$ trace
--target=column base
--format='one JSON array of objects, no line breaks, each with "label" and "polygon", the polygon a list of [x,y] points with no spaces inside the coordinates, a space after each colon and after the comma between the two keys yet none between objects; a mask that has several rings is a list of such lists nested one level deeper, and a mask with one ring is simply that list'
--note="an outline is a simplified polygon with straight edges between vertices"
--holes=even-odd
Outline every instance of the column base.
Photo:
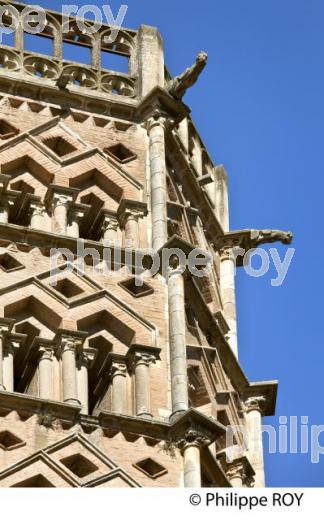
[{"label": "column base", "polygon": [[188,408],[184,409],[183,409],[172,412],[169,418],[170,423],[174,422],[188,411]]},{"label": "column base", "polygon": [[137,417],[145,419],[150,420],[154,417],[153,416],[151,413],[147,412],[145,412],[137,414]]},{"label": "column base", "polygon": [[77,399],[70,398],[72,399],[66,399],[65,398],[64,403],[76,406],[81,406],[81,402]]}]

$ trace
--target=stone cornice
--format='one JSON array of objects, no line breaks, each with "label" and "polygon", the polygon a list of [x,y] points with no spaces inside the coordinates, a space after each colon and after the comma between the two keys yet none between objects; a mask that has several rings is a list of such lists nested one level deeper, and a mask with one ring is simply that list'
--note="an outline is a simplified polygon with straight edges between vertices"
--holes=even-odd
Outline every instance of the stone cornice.
[{"label": "stone cornice", "polygon": [[56,419],[56,418],[69,423],[74,423],[81,412],[81,406],[77,406],[61,402],[42,399],[25,394],[11,393],[4,391],[0,391],[0,409],[4,409],[9,411],[14,410],[18,412],[23,412],[30,415],[37,414],[41,416],[45,415]]},{"label": "stone cornice", "polygon": [[194,409],[189,409],[188,411],[174,418],[173,422],[166,422],[156,419],[145,419],[137,416],[127,416],[104,411],[100,412],[98,417],[100,426],[105,429],[110,429],[118,431],[126,431],[130,433],[146,436],[147,435],[178,444],[182,441],[188,439],[188,435],[192,437],[194,431],[197,433],[197,439],[202,436],[207,439],[206,445],[210,444],[215,441],[218,437],[225,434],[226,428],[215,420],[208,417]]},{"label": "stone cornice", "polygon": [[182,101],[176,100],[164,89],[158,86],[150,91],[141,101],[138,106],[136,112],[136,117],[139,123],[151,118],[165,117],[173,119],[176,124],[190,114],[190,110]]},{"label": "stone cornice", "polygon": [[[13,243],[28,245],[47,251],[53,248],[66,248],[75,254],[77,253],[77,246],[81,239],[74,238],[67,235],[62,235],[50,232],[39,230],[25,226],[21,226],[14,224],[6,224],[0,223],[0,239],[4,241],[7,240],[8,244]],[[120,251],[120,260],[122,263],[125,261],[126,249],[125,247],[115,247],[110,245],[108,246],[101,241],[89,240],[83,240],[85,248],[95,248],[98,252],[102,259],[104,249],[110,249],[112,254],[111,256],[112,266],[114,263],[114,254],[116,250]],[[130,254],[129,248],[126,253],[130,258],[126,257],[128,262],[131,257],[134,266],[136,265],[135,258],[136,251],[134,249]],[[139,247],[137,251],[142,251]]]},{"label": "stone cornice", "polygon": [[262,381],[260,382],[251,382],[244,392],[243,396],[242,396],[245,401],[252,400],[262,399],[261,413],[265,416],[271,416],[275,414],[276,403],[278,387],[278,381]]}]

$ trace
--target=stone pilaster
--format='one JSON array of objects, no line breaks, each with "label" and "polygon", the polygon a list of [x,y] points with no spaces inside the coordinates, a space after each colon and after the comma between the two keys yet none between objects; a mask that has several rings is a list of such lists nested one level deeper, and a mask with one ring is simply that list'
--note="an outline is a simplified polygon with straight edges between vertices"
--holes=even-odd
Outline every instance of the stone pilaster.
[{"label": "stone pilaster", "polygon": [[245,410],[246,424],[248,436],[248,449],[250,461],[255,473],[255,487],[264,487],[265,485],[264,463],[262,433],[262,419],[263,409],[266,399],[262,396],[258,397],[254,397],[248,398],[245,402]]},{"label": "stone pilaster", "polygon": [[149,138],[150,183],[151,187],[151,205],[152,227],[152,246],[154,250],[159,250],[167,241],[167,197],[166,174],[165,139],[165,133],[166,119],[158,112],[155,116],[150,118],[147,123],[147,130]]},{"label": "stone pilaster", "polygon": [[236,300],[235,291],[235,283],[236,261],[232,248],[223,248],[220,252],[220,284],[222,300],[223,304],[224,316],[228,324],[229,330],[227,337],[229,344],[236,357],[238,357],[237,334]]}]

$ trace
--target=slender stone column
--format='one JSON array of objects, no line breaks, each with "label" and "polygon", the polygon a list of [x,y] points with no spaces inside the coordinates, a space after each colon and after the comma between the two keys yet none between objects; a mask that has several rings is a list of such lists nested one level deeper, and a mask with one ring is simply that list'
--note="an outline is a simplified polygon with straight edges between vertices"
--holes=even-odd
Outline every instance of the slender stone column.
[{"label": "slender stone column", "polygon": [[91,64],[93,68],[99,69],[101,66],[101,33],[97,33],[93,36],[92,41],[92,49]]},{"label": "slender stone column", "polygon": [[195,488],[201,487],[201,474],[200,453],[200,449],[199,445],[195,444],[188,444],[184,450],[183,454],[184,466],[184,487]]},{"label": "slender stone column", "polygon": [[58,59],[62,59],[63,53],[62,31],[62,26],[58,26],[60,27],[57,27],[54,33],[53,52],[53,57]]},{"label": "slender stone column", "polygon": [[78,360],[78,377],[77,381],[78,393],[78,399],[82,406],[82,413],[88,416],[89,412],[89,369],[91,365],[94,361],[97,352],[95,349],[87,348],[83,348],[80,352]]},{"label": "slender stone column", "polygon": [[189,142],[189,135],[188,122],[187,118],[184,118],[179,124],[177,128],[178,134],[185,149],[188,150]]},{"label": "slender stone column", "polygon": [[191,140],[191,160],[192,164],[194,167],[198,176],[202,176],[202,150],[197,138],[194,136]]},{"label": "slender stone column", "polygon": [[169,316],[170,354],[171,376],[172,410],[172,414],[188,410],[188,389],[187,366],[186,341],[186,323],[185,312],[184,289],[184,282],[182,273],[177,268],[173,269],[171,267],[169,271],[168,288]]},{"label": "slender stone column", "polygon": [[15,35],[15,46],[17,50],[23,50],[24,46],[24,31],[23,24],[21,23],[19,23],[16,28]]},{"label": "slender stone column", "polygon": [[222,227],[225,232],[229,231],[229,214],[228,191],[228,187],[227,174],[225,169],[223,165],[219,165],[214,168],[216,191],[215,206],[218,219]]},{"label": "slender stone column", "polygon": [[127,370],[126,363],[118,362],[112,362],[110,375],[111,379],[112,387],[112,412],[116,413],[125,414],[127,413]]},{"label": "slender stone column", "polygon": [[30,223],[30,227],[35,229],[44,230],[45,222],[44,223],[45,219],[44,220],[45,214],[45,207],[43,203],[39,201],[34,203],[30,205],[31,216]]},{"label": "slender stone column", "polygon": [[11,340],[9,336],[6,342],[4,351],[3,366],[3,384],[7,392],[14,392],[14,358],[17,351],[20,345],[18,342]]},{"label": "slender stone column", "polygon": [[220,285],[223,305],[224,315],[229,327],[229,331],[227,336],[229,344],[236,357],[238,357],[237,334],[236,300],[235,289],[236,258],[231,248],[225,248],[220,251]]},{"label": "slender stone column", "polygon": [[136,411],[136,415],[146,418],[151,418],[152,416],[150,405],[150,369],[149,371],[150,364],[155,362],[155,357],[148,353],[142,352],[135,352],[133,358],[133,369],[135,373],[135,391]]},{"label": "slender stone column", "polygon": [[105,216],[103,221],[102,228],[102,239],[103,241],[107,241],[113,245],[117,245],[116,244],[118,237],[118,222],[117,217],[107,216]]},{"label": "slender stone column", "polygon": [[4,360],[5,344],[7,337],[8,333],[11,329],[13,324],[13,320],[7,320],[6,318],[2,318],[1,320],[0,318],[0,390],[6,390],[6,387],[4,381]]},{"label": "slender stone column", "polygon": [[0,332],[0,390],[4,390],[6,389],[4,385],[3,374],[3,361],[4,343],[4,334],[1,329]]},{"label": "slender stone column", "polygon": [[61,344],[62,365],[63,379],[63,401],[71,404],[75,404],[79,405],[81,404],[78,398],[77,383],[77,368],[76,361],[77,349],[81,346],[81,342],[78,338],[68,337],[63,337]]},{"label": "slender stone column", "polygon": [[53,215],[52,228],[54,233],[66,235],[67,231],[67,227],[68,211],[70,205],[72,201],[72,197],[67,195],[61,194],[53,194]]},{"label": "slender stone column", "polygon": [[165,140],[165,127],[166,119],[158,115],[150,119],[147,124],[147,128],[149,139],[150,172],[151,192],[151,203],[152,225],[152,246],[154,250],[158,250],[167,242],[167,198],[166,175]]},{"label": "slender stone column", "polygon": [[263,452],[262,427],[262,411],[265,398],[260,396],[261,397],[250,397],[245,403],[246,425],[248,433],[248,444],[249,456],[253,469],[255,472],[255,487],[265,487],[264,461]]},{"label": "slender stone column", "polygon": [[133,248],[138,248],[139,246],[139,236],[138,221],[139,215],[135,213],[127,213],[125,216],[125,242],[127,243],[131,243]]},{"label": "slender stone column", "polygon": [[9,220],[9,206],[6,201],[2,198],[1,200],[0,198],[0,223],[2,223],[7,224]]},{"label": "slender stone column", "polygon": [[54,347],[46,342],[42,343],[41,341],[39,350],[40,354],[39,365],[39,394],[40,398],[50,400],[54,398],[54,373],[53,369],[54,353]]},{"label": "slender stone column", "polygon": [[210,442],[209,438],[202,433],[194,429],[190,429],[185,434],[184,439],[179,442],[179,446],[181,450],[183,457],[184,479],[184,487],[189,488],[197,488],[201,487],[201,458],[200,453],[202,448],[208,445]]},{"label": "slender stone column", "polygon": [[79,238],[80,234],[80,222],[84,216],[85,215],[85,211],[79,207],[75,206],[70,209],[69,213],[68,218],[69,223],[67,227],[67,235],[74,238]]}]

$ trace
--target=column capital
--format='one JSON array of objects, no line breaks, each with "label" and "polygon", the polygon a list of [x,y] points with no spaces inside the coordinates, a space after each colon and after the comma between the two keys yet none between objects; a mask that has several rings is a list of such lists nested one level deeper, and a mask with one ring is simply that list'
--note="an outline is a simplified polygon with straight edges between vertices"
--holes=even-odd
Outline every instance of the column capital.
[{"label": "column capital", "polygon": [[243,464],[240,460],[239,462],[236,462],[228,463],[226,470],[226,475],[229,481],[235,478],[239,478],[243,481],[245,480],[246,476],[245,469]]},{"label": "column capital", "polygon": [[141,365],[148,367],[152,364],[155,363],[156,359],[152,354],[143,352],[135,352],[132,357],[131,360],[131,364],[133,368],[138,366]]},{"label": "column capital", "polygon": [[110,376],[112,380],[115,376],[119,376],[126,377],[127,375],[127,365],[123,363],[115,361],[113,361],[110,367]]},{"label": "column capital", "polygon": [[0,318],[0,337],[3,338],[11,331],[14,325],[15,321],[15,320],[8,318]]},{"label": "column capital", "polygon": [[245,401],[244,405],[244,409],[246,413],[248,413],[255,410],[263,414],[265,405],[266,405],[266,398],[263,396],[256,396],[254,397],[250,397]]},{"label": "column capital", "polygon": [[199,428],[192,427],[187,429],[184,433],[181,438],[176,439],[176,443],[179,448],[182,452],[190,447],[196,447],[200,449],[205,447],[209,445],[212,441],[208,432],[204,430]]},{"label": "column capital", "polygon": [[79,190],[75,188],[64,187],[52,184],[48,188],[45,199],[45,205],[55,208],[61,206],[69,207],[71,203],[75,202],[77,196],[79,192]]},{"label": "column capital", "polygon": [[88,368],[90,368],[93,364],[95,360],[98,353],[97,349],[88,347],[84,347],[80,349],[78,359],[80,366],[84,366]]},{"label": "column capital", "polygon": [[74,221],[78,222],[79,223],[85,215],[88,210],[89,210],[90,206],[85,204],[71,204],[70,209],[70,215]]},{"label": "column capital", "polygon": [[59,193],[55,193],[53,196],[52,201],[52,203],[54,207],[63,206],[68,206],[73,202],[73,198],[71,196]]},{"label": "column capital", "polygon": [[15,356],[17,352],[21,345],[21,342],[19,341],[12,340],[9,335],[9,339],[5,344],[4,351],[4,355],[8,355],[10,354],[14,356]]},{"label": "column capital", "polygon": [[180,258],[175,254],[173,254],[169,259],[169,264],[167,268],[168,270],[168,277],[179,275],[184,275],[185,271],[183,270],[183,266],[181,265]]},{"label": "column capital", "polygon": [[154,363],[155,363],[158,358],[160,353],[160,349],[155,347],[147,347],[140,345],[133,344],[130,348],[127,354],[126,358],[129,367],[133,370],[136,366],[143,365],[149,366]]},{"label": "column capital", "polygon": [[110,353],[108,356],[107,372],[108,372],[110,378],[112,379],[117,375],[125,376],[127,375],[128,365],[128,361],[129,361],[127,357],[119,354],[114,353]]},{"label": "column capital", "polygon": [[235,258],[235,257],[232,244],[228,246],[225,246],[219,249],[218,251],[220,258],[221,261],[232,260],[236,259]]},{"label": "column capital", "polygon": [[73,337],[69,336],[64,337],[64,335],[61,340],[61,346],[63,351],[71,350],[75,350],[82,346],[82,341],[78,338]]},{"label": "column capital", "polygon": [[250,462],[246,456],[244,456],[237,459],[226,463],[225,472],[228,479],[230,481],[234,479],[241,479],[242,483],[244,487],[253,487],[254,481],[254,477],[253,479],[255,473],[252,467]]},{"label": "column capital", "polygon": [[117,232],[119,223],[118,221],[117,214],[114,214],[104,213],[102,219],[101,228],[103,233],[110,229],[111,229]]},{"label": "column capital", "polygon": [[44,202],[43,202],[40,200],[34,200],[33,202],[32,200],[29,206],[29,212],[30,216],[34,216],[36,215],[43,216],[46,210]]},{"label": "column capital", "polygon": [[55,352],[56,350],[54,345],[50,345],[44,343],[39,345],[39,349],[38,350],[41,355],[41,359],[43,360],[47,359],[52,361],[54,358]]},{"label": "column capital", "polygon": [[140,201],[136,201],[125,199],[123,199],[120,204],[117,213],[117,217],[121,227],[124,227],[126,222],[129,218],[133,218],[134,220],[138,221],[139,218],[142,218],[147,215],[148,210],[147,209],[147,204]]},{"label": "column capital", "polygon": [[147,119],[144,124],[148,133],[156,126],[162,126],[165,131],[168,119],[168,115],[166,112],[159,108],[155,108],[155,109],[150,115]]},{"label": "column capital", "polygon": [[59,349],[61,353],[71,350],[76,351],[81,348],[86,338],[87,334],[86,332],[68,330],[66,329],[60,329],[57,334],[56,340]]}]

